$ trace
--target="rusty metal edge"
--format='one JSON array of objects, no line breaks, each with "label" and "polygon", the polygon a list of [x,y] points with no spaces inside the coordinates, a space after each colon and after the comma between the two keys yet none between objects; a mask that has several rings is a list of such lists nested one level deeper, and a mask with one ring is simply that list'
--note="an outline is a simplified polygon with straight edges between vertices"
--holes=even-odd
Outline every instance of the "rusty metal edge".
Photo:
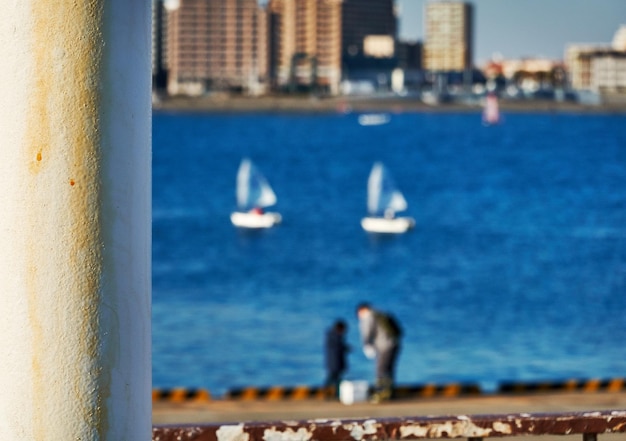
[{"label": "rusty metal edge", "polygon": [[565,413],[478,415],[465,415],[426,417],[382,418],[358,419],[321,419],[301,421],[279,421],[173,426],[153,426],[153,441],[312,441],[363,441],[499,437],[529,435],[559,435],[594,434],[626,432],[626,410]]}]

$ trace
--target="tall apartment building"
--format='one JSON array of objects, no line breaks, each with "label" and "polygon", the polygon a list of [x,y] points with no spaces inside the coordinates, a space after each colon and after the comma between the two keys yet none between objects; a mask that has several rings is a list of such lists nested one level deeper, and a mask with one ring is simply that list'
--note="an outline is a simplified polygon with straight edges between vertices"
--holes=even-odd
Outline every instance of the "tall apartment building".
[{"label": "tall apartment building", "polygon": [[397,19],[395,13],[394,0],[343,0],[342,9],[342,49],[345,59],[367,56],[376,56],[376,53],[368,53],[368,48],[366,44],[367,37],[383,37],[391,42],[391,52],[385,55],[394,56],[393,47],[397,32]]},{"label": "tall apartment building", "polygon": [[342,9],[342,54],[343,80],[345,85],[349,88],[351,83],[363,85],[368,84],[375,90],[390,88],[392,73],[397,64],[396,50],[397,24],[397,19],[393,0],[343,0]]},{"label": "tall apartment building", "polygon": [[332,93],[337,93],[341,74],[341,0],[270,0],[268,7],[271,26],[270,50],[271,70],[276,85],[280,87],[314,86],[323,88]]},{"label": "tall apartment building", "polygon": [[267,80],[267,18],[264,10],[258,6],[257,0],[178,0],[174,2],[168,2],[167,22],[164,60],[168,71],[168,93],[198,95],[208,90],[242,90],[251,93],[259,93],[260,85]]},{"label": "tall apartment building", "polygon": [[166,87],[166,70],[164,58],[164,50],[163,46],[164,40],[164,31],[166,28],[166,22],[164,19],[164,15],[165,9],[161,1],[152,0],[152,78],[153,90],[158,91],[163,91]]},{"label": "tall apartment building", "polygon": [[462,71],[471,69],[473,54],[473,9],[471,4],[463,2],[449,1],[436,2],[432,1],[425,5],[425,40],[423,48],[423,68],[430,71]]}]

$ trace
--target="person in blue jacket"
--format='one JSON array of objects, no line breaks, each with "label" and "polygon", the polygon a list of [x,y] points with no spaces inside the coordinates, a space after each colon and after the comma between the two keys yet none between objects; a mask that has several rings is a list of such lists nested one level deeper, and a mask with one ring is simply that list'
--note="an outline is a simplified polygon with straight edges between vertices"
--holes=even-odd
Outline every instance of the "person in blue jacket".
[{"label": "person in blue jacket", "polygon": [[347,361],[347,354],[350,350],[345,341],[345,337],[347,329],[345,321],[341,320],[337,320],[327,332],[325,340],[325,358],[327,375],[325,384],[328,389],[332,390],[335,396],[338,397],[339,391],[339,385],[343,378],[348,366]]}]

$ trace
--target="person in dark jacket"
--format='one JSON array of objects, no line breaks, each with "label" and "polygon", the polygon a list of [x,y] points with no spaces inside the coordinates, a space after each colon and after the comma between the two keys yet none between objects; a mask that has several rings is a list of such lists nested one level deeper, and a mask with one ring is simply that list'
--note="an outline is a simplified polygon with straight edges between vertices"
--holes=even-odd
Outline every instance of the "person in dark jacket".
[{"label": "person in dark jacket", "polygon": [[325,383],[326,387],[333,390],[336,397],[339,393],[339,385],[347,368],[347,355],[349,348],[345,341],[345,337],[347,326],[343,320],[337,320],[327,332],[325,342],[325,358],[327,375]]},{"label": "person in dark jacket", "polygon": [[357,314],[364,354],[367,358],[375,360],[376,368],[376,381],[375,392],[371,399],[374,403],[388,400],[392,397],[395,367],[400,349],[400,340],[402,333],[400,326],[391,315],[375,310],[367,303],[362,303],[357,306]]}]

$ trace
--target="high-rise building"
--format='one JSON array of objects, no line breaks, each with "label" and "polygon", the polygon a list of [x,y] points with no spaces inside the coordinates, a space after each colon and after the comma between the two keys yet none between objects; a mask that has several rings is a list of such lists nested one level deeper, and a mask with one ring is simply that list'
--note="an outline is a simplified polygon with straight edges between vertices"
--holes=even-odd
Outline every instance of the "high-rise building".
[{"label": "high-rise building", "polygon": [[423,48],[421,42],[410,42],[400,41],[396,43],[397,67],[406,70],[421,70],[422,66],[422,52]]},{"label": "high-rise building", "polygon": [[342,6],[342,56],[343,80],[346,85],[352,83],[364,85],[368,84],[375,90],[381,89],[385,90],[390,87],[392,73],[397,64],[397,48],[396,44],[397,20],[393,0],[344,0]]},{"label": "high-rise building", "polygon": [[270,0],[268,7],[270,16],[270,57],[273,80],[278,87],[321,87],[332,93],[337,93],[341,74],[341,0]]},{"label": "high-rise building", "polygon": [[166,23],[164,19],[164,10],[163,2],[159,0],[152,0],[152,78],[153,90],[157,91],[161,91],[166,88],[166,71],[165,62],[163,57],[164,53],[163,45],[164,41],[164,32]]},{"label": "high-rise building", "polygon": [[[380,52],[373,52],[366,43],[368,37],[378,37],[378,41],[391,41],[390,49],[384,55],[389,57],[394,55],[394,44],[397,32],[397,20],[394,7],[394,0],[344,0],[342,6],[342,50],[344,59],[366,56],[382,56]],[[369,38],[370,43],[375,39]]]},{"label": "high-rise building", "polygon": [[425,5],[425,40],[423,48],[423,66],[425,70],[445,72],[468,70],[472,68],[473,46],[473,8],[469,3],[453,1],[431,1]]},{"label": "high-rise building", "polygon": [[262,83],[266,81],[267,73],[267,23],[265,11],[258,5],[257,0],[178,0],[168,2],[167,29],[165,49],[166,53],[165,59],[168,70],[168,93],[173,94],[184,94],[197,95],[209,90],[241,90],[251,93],[258,93]]}]

